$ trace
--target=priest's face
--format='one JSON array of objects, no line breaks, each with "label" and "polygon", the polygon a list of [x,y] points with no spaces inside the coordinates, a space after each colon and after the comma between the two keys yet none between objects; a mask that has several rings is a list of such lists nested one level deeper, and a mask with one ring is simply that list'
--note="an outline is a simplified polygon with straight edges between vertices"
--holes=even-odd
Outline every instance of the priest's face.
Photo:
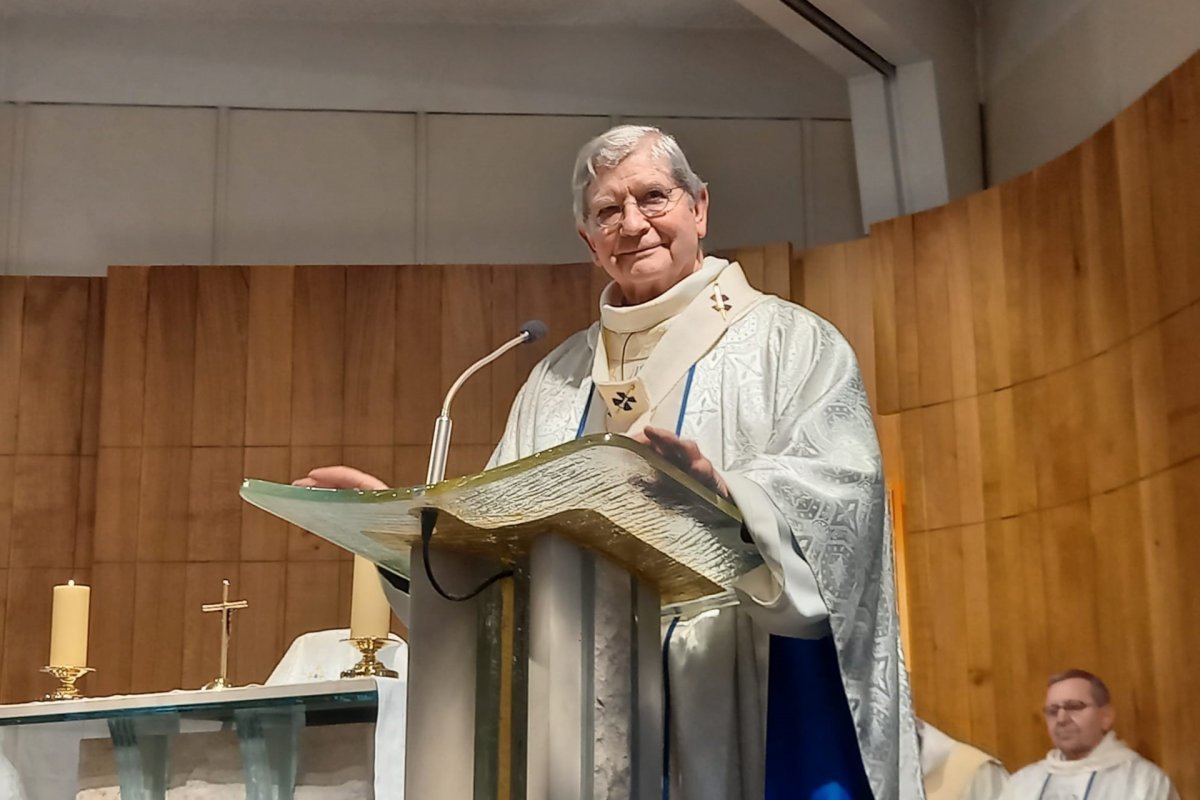
[{"label": "priest's face", "polygon": [[1082,678],[1070,678],[1055,683],[1048,688],[1046,699],[1046,720],[1049,733],[1056,747],[1071,761],[1087,757],[1112,727],[1115,713],[1110,704],[1098,706],[1090,682]]},{"label": "priest's face", "polygon": [[700,241],[706,234],[708,198],[706,189],[696,198],[691,198],[672,178],[668,165],[651,154],[647,145],[635,150],[616,166],[599,172],[586,193],[587,220],[579,232],[591,252],[594,263],[605,271],[619,287],[626,305],[643,303],[658,296],[698,269],[702,261]]}]

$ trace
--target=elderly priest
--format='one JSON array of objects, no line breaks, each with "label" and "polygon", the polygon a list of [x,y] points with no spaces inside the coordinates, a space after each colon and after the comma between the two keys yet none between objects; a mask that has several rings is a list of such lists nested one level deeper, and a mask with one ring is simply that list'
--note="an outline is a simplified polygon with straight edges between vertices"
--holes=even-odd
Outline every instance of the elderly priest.
[{"label": "elderly priest", "polygon": [[[516,401],[491,465],[513,461],[580,436],[607,431],[638,438],[737,504],[765,563],[737,584],[741,605],[671,623],[663,641],[669,665],[669,796],[677,800],[783,798],[921,798],[922,790],[915,726],[895,611],[891,542],[878,442],[853,350],[832,325],[799,306],[752,289],[738,264],[703,255],[710,195],[673,138],[653,127],[619,126],[588,142],[577,157],[573,183],[576,225],[595,262],[612,280],[601,296],[601,322],[570,337],[536,366]],[[314,469],[304,484],[379,489],[382,483],[349,467]]]}]

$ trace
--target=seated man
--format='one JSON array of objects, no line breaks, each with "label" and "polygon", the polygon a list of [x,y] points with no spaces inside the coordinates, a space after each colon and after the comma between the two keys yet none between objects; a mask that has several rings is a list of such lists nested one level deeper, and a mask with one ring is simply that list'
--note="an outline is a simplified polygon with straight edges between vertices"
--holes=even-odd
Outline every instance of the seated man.
[{"label": "seated man", "polygon": [[995,800],[1000,797],[1009,779],[1008,772],[996,758],[970,745],[952,738],[926,722],[918,720],[921,764],[927,800]]},{"label": "seated man", "polygon": [[1116,738],[1113,728],[1115,714],[1106,685],[1092,673],[1078,669],[1070,669],[1050,677],[1044,710],[1049,734],[1056,747],[1041,761],[1026,767],[1014,775],[1003,798],[1009,800],[1177,800],[1179,795],[1164,772]]}]

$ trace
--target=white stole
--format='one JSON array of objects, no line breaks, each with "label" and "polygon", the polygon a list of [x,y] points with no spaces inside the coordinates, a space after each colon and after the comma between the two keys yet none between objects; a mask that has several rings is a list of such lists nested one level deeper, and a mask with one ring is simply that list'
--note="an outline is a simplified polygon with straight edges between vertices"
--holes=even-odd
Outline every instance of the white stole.
[{"label": "white stole", "polygon": [[[603,334],[595,337],[592,377],[595,392],[588,409],[586,425],[581,425],[580,433],[608,431],[634,436],[650,424],[674,431],[686,387],[685,378],[691,369],[721,338],[729,326],[753,307],[764,295],[749,285],[739,265],[710,257],[705,260],[705,268],[718,267],[715,275],[672,322],[633,380],[610,381],[609,359]],[[597,413],[602,406],[604,414]]]}]

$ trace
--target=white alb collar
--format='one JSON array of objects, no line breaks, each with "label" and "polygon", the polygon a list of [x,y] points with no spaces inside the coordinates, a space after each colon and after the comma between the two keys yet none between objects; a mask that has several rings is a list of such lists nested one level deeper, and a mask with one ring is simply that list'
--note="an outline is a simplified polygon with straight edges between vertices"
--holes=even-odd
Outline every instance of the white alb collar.
[{"label": "white alb collar", "polygon": [[1103,770],[1137,758],[1136,753],[1115,736],[1115,732],[1109,731],[1095,748],[1086,757],[1075,760],[1067,760],[1062,752],[1056,749],[1049,752],[1044,762],[1049,773],[1059,775],[1072,775]]},{"label": "white alb collar", "polygon": [[614,306],[611,300],[620,292],[615,283],[610,283],[600,296],[601,325],[614,333],[634,333],[647,330],[680,314],[730,263],[726,260],[709,256],[704,259],[700,269],[686,277],[659,296],[640,304],[631,306]]}]

